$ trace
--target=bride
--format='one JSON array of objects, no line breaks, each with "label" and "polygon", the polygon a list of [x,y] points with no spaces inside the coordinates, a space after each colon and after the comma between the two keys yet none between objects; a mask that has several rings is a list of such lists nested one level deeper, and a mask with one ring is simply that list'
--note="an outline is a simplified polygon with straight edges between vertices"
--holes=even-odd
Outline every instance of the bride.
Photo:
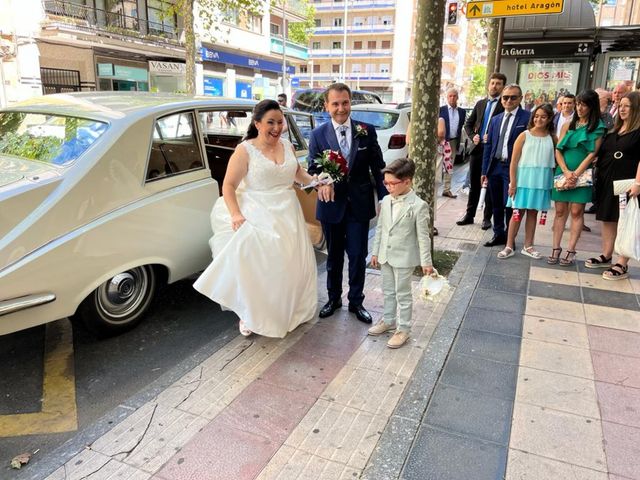
[{"label": "bride", "polygon": [[213,261],[193,285],[196,290],[238,315],[240,332],[245,336],[254,333],[270,337],[281,337],[315,316],[317,304],[317,273],[315,257],[301,209],[293,187],[293,181],[309,184],[313,179],[298,163],[291,142],[281,137],[285,121],[277,101],[263,100],[255,106],[251,123],[244,139],[231,156],[222,189],[223,197],[217,200],[210,215],[214,234],[210,241],[213,257]]}]

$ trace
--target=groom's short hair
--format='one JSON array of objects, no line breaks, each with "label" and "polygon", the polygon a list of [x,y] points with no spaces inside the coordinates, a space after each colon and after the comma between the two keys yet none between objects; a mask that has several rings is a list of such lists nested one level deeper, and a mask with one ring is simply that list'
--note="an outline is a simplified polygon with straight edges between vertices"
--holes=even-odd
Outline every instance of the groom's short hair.
[{"label": "groom's short hair", "polygon": [[338,92],[345,91],[348,93],[350,100],[352,97],[351,90],[349,86],[343,83],[334,83],[328,86],[324,93],[324,98],[325,104],[328,100],[329,93],[332,89]]},{"label": "groom's short hair", "polygon": [[395,176],[398,180],[413,179],[415,172],[416,167],[414,162],[410,159],[406,158],[402,158],[396,160],[392,162],[381,171],[383,175],[386,173]]}]

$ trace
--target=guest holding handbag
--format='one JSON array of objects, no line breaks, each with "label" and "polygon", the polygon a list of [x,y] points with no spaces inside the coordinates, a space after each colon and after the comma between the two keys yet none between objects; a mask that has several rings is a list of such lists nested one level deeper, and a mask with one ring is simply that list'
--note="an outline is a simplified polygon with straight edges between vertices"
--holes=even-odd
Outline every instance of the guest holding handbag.
[{"label": "guest holding handbag", "polygon": [[632,92],[627,94],[620,100],[613,130],[606,136],[598,155],[598,181],[596,185],[596,219],[602,222],[602,254],[598,257],[588,259],[585,263],[585,268],[605,268],[603,278],[609,280],[621,280],[628,277],[628,262],[629,258],[620,256],[612,266],[612,259],[617,232],[619,216],[619,195],[614,195],[613,182],[619,180],[636,179],[629,192],[630,197],[635,201],[640,191],[640,158],[637,154],[640,150],[640,92]]},{"label": "guest holding handbag", "polygon": [[[599,98],[594,90],[585,90],[576,96],[576,113],[571,122],[563,126],[555,153],[557,165],[554,180],[554,187],[551,197],[555,204],[555,215],[553,223],[553,244],[551,256],[547,259],[547,263],[568,266],[575,264],[576,246],[583,228],[585,204],[592,201],[591,165],[600,147],[605,130],[605,126],[600,117]],[[561,244],[565,224],[569,214],[571,215],[570,234],[565,256],[561,258],[562,249]]]}]

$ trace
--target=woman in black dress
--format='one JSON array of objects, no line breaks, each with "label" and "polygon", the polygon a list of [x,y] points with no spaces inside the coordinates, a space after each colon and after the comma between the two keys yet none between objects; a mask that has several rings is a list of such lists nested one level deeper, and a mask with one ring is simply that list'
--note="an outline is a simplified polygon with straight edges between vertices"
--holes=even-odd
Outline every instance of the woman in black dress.
[{"label": "woman in black dress", "polygon": [[621,99],[614,127],[605,138],[598,154],[597,166],[598,170],[598,179],[596,183],[596,219],[602,222],[602,254],[598,257],[588,259],[585,263],[586,268],[607,268],[602,277],[608,280],[621,280],[628,277],[628,258],[620,256],[612,266],[612,259],[619,215],[619,196],[613,194],[613,181],[632,178],[636,179],[635,185],[628,192],[631,198],[637,197],[640,192],[640,130],[640,92],[631,92]]}]

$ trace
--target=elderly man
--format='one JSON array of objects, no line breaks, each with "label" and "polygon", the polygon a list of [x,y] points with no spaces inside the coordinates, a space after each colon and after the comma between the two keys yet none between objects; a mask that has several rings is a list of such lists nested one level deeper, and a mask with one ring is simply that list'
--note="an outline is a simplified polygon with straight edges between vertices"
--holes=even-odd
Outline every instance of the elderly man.
[{"label": "elderly man", "polygon": [[614,122],[612,115],[609,112],[611,100],[612,96],[610,92],[603,88],[597,88],[595,90],[599,97],[600,106],[601,118],[605,124],[607,130],[613,128]]},{"label": "elderly man", "polygon": [[612,92],[612,102],[613,102],[609,111],[610,115],[614,118],[614,122],[618,112],[619,103],[621,99],[624,95],[630,91],[629,87],[626,83],[622,82],[615,86]]},{"label": "elderly man", "polygon": [[[449,142],[452,154],[452,162],[454,162],[457,153],[463,126],[465,121],[466,113],[465,109],[458,107],[457,103],[459,95],[458,90],[454,88],[447,89],[447,105],[440,106],[439,117],[444,120],[445,128],[445,140]],[[451,174],[445,172],[443,175],[443,196],[453,198],[458,197],[451,192]]]}]

